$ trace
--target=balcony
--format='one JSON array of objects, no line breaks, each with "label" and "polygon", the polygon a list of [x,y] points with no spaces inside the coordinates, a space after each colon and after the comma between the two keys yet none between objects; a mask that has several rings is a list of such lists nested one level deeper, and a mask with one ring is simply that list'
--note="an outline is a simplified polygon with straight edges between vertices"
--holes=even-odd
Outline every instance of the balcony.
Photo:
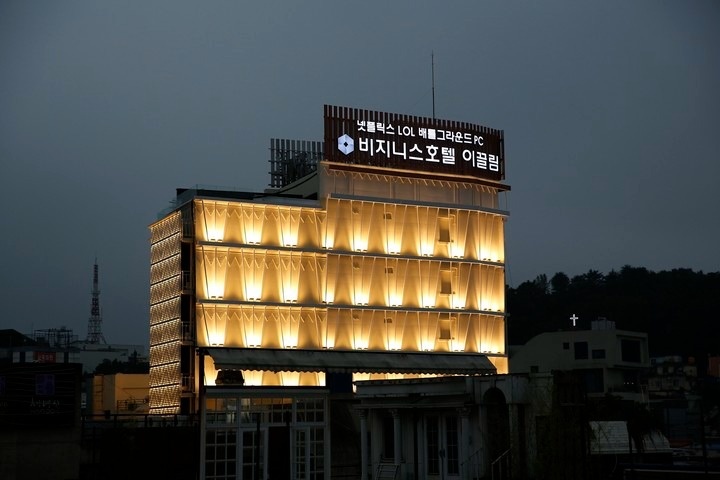
[{"label": "balcony", "polygon": [[186,294],[191,295],[194,293],[194,280],[192,272],[188,271],[182,271],[181,276],[181,288],[182,294]]}]

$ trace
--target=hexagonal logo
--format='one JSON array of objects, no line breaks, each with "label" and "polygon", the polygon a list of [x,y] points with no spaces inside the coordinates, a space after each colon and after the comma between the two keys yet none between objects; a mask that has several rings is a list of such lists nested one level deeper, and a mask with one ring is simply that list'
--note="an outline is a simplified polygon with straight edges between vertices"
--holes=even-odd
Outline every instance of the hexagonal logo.
[{"label": "hexagonal logo", "polygon": [[338,149],[346,155],[351,154],[354,150],[354,141],[351,137],[346,134],[344,134],[338,138]]}]

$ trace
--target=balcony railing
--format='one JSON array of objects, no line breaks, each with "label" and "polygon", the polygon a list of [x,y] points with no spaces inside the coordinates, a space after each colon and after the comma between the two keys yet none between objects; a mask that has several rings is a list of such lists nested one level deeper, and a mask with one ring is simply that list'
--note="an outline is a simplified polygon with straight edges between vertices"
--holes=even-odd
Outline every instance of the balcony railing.
[{"label": "balcony railing", "polygon": [[192,375],[188,374],[183,374],[182,377],[182,391],[185,392],[194,392],[194,380]]},{"label": "balcony railing", "polygon": [[194,285],[193,276],[192,272],[188,271],[182,271],[181,281],[181,285],[182,293],[187,294],[192,294]]},{"label": "balcony railing", "polygon": [[192,326],[189,322],[182,322],[181,325],[181,340],[185,342],[192,342],[194,339],[193,331]]},{"label": "balcony railing", "polygon": [[145,398],[141,399],[133,399],[135,398],[120,400],[116,401],[116,411],[119,413],[140,413],[147,412],[149,408],[149,398]]}]

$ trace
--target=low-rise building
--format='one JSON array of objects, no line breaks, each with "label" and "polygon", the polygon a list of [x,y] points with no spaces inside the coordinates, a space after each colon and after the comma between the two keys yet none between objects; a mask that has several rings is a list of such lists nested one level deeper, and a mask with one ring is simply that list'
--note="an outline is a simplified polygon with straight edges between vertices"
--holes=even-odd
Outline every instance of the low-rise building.
[{"label": "low-rise building", "polygon": [[72,330],[64,327],[35,330],[29,334],[24,334],[12,329],[0,330],[0,361],[6,361],[12,363],[80,363],[84,374],[92,374],[96,368],[104,362],[147,362],[146,347],[139,344],[116,344],[92,343],[81,340]]},{"label": "low-rise building", "polygon": [[547,373],[555,371],[572,371],[582,377],[587,394],[591,396],[600,396],[610,393],[620,396],[628,400],[647,401],[646,375],[651,364],[650,362],[647,333],[618,330],[613,321],[602,318],[591,322],[590,330],[575,329],[553,332],[547,332],[536,336],[522,346],[510,347],[510,373]]}]

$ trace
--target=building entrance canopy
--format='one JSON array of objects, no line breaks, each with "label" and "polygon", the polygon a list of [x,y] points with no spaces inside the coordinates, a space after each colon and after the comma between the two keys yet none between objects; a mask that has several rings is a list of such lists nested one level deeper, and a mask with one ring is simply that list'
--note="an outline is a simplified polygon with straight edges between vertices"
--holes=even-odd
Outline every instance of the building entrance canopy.
[{"label": "building entrance canopy", "polygon": [[214,361],[216,369],[258,370],[278,372],[283,371],[344,373],[388,373],[411,374],[460,375],[488,375],[497,373],[496,368],[485,355],[464,353],[416,352],[389,352],[330,350],[307,350],[239,348],[221,348],[207,347],[206,351]]}]

